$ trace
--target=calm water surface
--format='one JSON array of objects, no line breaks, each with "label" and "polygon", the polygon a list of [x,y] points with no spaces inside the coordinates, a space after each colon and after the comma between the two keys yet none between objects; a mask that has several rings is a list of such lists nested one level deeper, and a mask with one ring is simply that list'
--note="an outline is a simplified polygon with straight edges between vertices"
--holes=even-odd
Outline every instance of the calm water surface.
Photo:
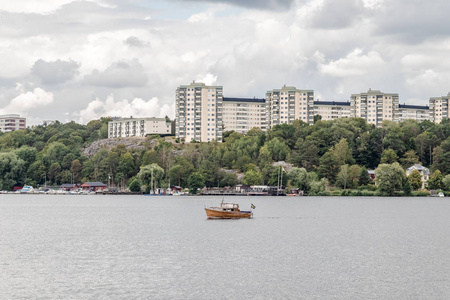
[{"label": "calm water surface", "polygon": [[255,204],[254,218],[249,220],[207,220],[203,207],[220,204],[221,197],[80,196],[31,195],[0,195],[0,299],[450,299],[450,198],[428,198],[260,197],[231,197],[225,200],[237,201],[243,209],[249,209],[251,203]]}]

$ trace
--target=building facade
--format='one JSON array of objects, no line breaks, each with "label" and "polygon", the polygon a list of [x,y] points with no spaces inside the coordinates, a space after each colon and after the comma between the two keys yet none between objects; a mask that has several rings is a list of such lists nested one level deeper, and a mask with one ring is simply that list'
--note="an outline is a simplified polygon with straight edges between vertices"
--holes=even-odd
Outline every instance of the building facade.
[{"label": "building facade", "polygon": [[350,101],[343,102],[345,101],[340,102],[336,101],[314,101],[314,115],[320,115],[322,120],[333,120],[339,118],[346,118],[350,117]]},{"label": "building facade", "polygon": [[449,119],[450,117],[449,102],[450,104],[450,91],[447,96],[437,97],[431,97],[429,101],[429,107],[430,121],[434,122],[435,123],[439,123],[444,119]]},{"label": "building facade", "polygon": [[181,140],[187,142],[196,141],[206,142],[215,140],[221,142],[223,135],[223,90],[222,86],[207,86],[203,83],[196,83],[195,81],[188,85],[182,85],[177,88],[176,93],[176,115],[175,136]]},{"label": "building facade", "polygon": [[399,108],[399,99],[398,94],[383,93],[378,90],[373,90],[369,89],[369,91],[365,93],[351,95],[350,104],[350,117],[357,117],[365,119],[369,124],[373,124],[379,128],[384,120],[388,120],[398,122]]},{"label": "building facade", "polygon": [[411,174],[413,170],[416,170],[420,173],[421,177],[422,185],[422,189],[427,187],[428,185],[428,181],[430,177],[430,170],[427,168],[419,164],[414,164],[414,165],[406,169],[406,175],[407,177]]},{"label": "building facade", "polygon": [[129,137],[144,137],[147,135],[157,134],[158,135],[173,135],[172,125],[171,121],[165,118],[116,118],[115,120],[108,122],[108,138]]},{"label": "building facade", "polygon": [[5,115],[0,115],[0,131],[5,133],[17,130],[26,129],[26,118],[22,117],[21,118],[19,114],[9,114]]},{"label": "building facade", "polygon": [[410,119],[418,121],[416,122],[421,122],[425,120],[429,120],[430,118],[430,111],[428,106],[410,105],[403,104],[399,104],[399,112],[398,121],[401,122]]},{"label": "building facade", "polygon": [[314,90],[300,90],[290,86],[285,86],[280,89],[276,89],[267,91],[265,99],[266,101],[266,120],[267,128],[271,128],[276,125],[281,124],[292,124],[294,120],[298,119],[309,124],[314,124]]},{"label": "building facade", "polygon": [[266,115],[265,111],[266,107],[265,103],[265,99],[247,98],[233,98],[223,97],[223,126],[225,131],[228,131],[232,130],[244,134],[254,127],[261,128],[262,130],[266,130]]}]

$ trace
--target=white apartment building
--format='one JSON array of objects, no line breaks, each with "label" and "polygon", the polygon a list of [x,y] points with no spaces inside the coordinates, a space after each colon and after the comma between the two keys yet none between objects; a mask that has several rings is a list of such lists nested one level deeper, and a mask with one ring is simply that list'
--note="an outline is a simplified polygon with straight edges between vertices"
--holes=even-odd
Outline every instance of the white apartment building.
[{"label": "white apartment building", "polygon": [[172,129],[172,122],[164,118],[118,118],[115,120],[108,122],[108,138],[129,137],[143,137],[154,134],[159,135],[169,135],[173,134]]},{"label": "white apartment building", "polygon": [[271,128],[275,125],[282,124],[292,124],[294,120],[298,119],[310,124],[314,123],[314,90],[300,90],[290,86],[284,86],[280,89],[275,89],[266,92],[266,116],[267,128]]},{"label": "white apartment building", "polygon": [[9,114],[5,115],[0,115],[0,131],[5,133],[17,130],[26,129],[26,118],[22,117],[21,118],[19,114]]},{"label": "white apartment building", "polygon": [[314,101],[314,115],[320,115],[322,120],[333,120],[339,118],[346,118],[350,117],[350,101],[343,102],[335,101]]},{"label": "white apartment building", "polygon": [[398,94],[387,93],[383,93],[378,90],[372,90],[370,88],[368,92],[359,94],[352,94],[350,101],[350,117],[359,117],[365,119],[368,124],[373,124],[379,127],[384,120],[388,120],[398,122],[399,104],[399,99]]},{"label": "white apartment building", "polygon": [[401,122],[410,119],[418,121],[416,122],[421,122],[425,120],[429,120],[430,118],[430,111],[428,106],[410,105],[403,104],[399,104],[399,112],[398,121]]},{"label": "white apartment building", "polygon": [[223,97],[223,122],[224,130],[228,131],[232,130],[244,134],[254,127],[260,128],[265,131],[266,129],[265,99],[249,98],[233,98]]},{"label": "white apartment building", "polygon": [[450,91],[447,96],[437,97],[431,97],[429,101],[429,107],[430,121],[434,122],[435,123],[439,123],[444,119],[449,119],[450,117],[449,102],[450,104]]},{"label": "white apartment building", "polygon": [[223,134],[223,123],[222,118],[223,110],[223,90],[222,86],[207,86],[203,83],[196,83],[195,81],[188,85],[182,85],[177,88],[176,93],[176,115],[175,136],[181,140],[186,142],[197,141],[206,142],[215,140],[221,142]]}]

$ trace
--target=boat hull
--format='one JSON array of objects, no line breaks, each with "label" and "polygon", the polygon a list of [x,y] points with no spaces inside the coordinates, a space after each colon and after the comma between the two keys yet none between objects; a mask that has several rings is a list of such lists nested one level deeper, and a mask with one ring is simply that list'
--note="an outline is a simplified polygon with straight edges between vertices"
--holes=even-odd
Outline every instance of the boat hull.
[{"label": "boat hull", "polygon": [[211,209],[205,208],[206,214],[208,219],[230,219],[247,218],[251,218],[252,216],[252,212],[246,211],[222,211]]}]

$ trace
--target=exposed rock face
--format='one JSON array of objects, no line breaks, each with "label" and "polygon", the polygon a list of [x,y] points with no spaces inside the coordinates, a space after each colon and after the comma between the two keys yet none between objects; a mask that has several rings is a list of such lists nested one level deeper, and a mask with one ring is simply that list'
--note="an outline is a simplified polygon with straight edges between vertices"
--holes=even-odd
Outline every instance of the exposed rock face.
[{"label": "exposed rock face", "polygon": [[128,149],[140,150],[152,145],[156,143],[156,140],[148,140],[144,137],[123,137],[121,138],[114,138],[98,140],[94,142],[87,147],[83,151],[83,155],[88,156],[86,157],[92,158],[100,149],[104,148],[110,150],[115,147],[119,145],[124,145]]},{"label": "exposed rock face", "polygon": [[272,163],[272,166],[276,167],[278,166],[282,166],[280,167],[284,168],[285,172],[289,173],[289,171],[293,168],[293,164],[287,163],[284,161],[280,161]]}]

